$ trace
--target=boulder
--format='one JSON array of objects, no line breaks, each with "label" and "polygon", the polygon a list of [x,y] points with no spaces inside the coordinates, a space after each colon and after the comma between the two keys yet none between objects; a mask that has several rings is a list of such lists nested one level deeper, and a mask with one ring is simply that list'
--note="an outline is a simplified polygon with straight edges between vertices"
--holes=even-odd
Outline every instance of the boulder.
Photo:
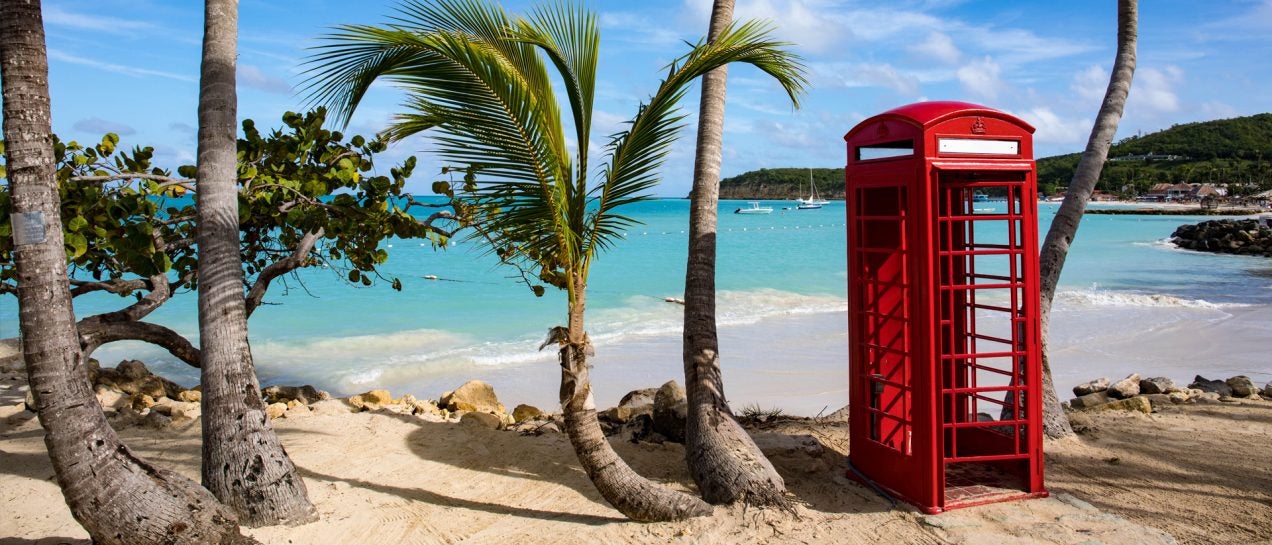
[{"label": "boulder", "polygon": [[1259,392],[1258,388],[1250,378],[1242,375],[1229,378],[1224,382],[1231,388],[1233,397],[1247,398],[1255,395]]},{"label": "boulder", "polygon": [[190,420],[197,418],[202,414],[198,403],[193,403],[174,400],[166,397],[155,401],[155,404],[151,407],[151,411],[170,417],[173,421]]},{"label": "boulder", "polygon": [[274,403],[266,406],[265,411],[267,415],[270,419],[276,419],[282,416],[286,413],[288,408],[286,404],[280,403]]},{"label": "boulder", "polygon": [[1092,408],[1095,411],[1109,411],[1114,410],[1140,412],[1147,414],[1152,413],[1152,406],[1148,399],[1138,396],[1109,402]]},{"label": "boulder", "polygon": [[1091,381],[1075,386],[1073,390],[1075,396],[1080,397],[1098,392],[1102,392],[1108,389],[1110,382],[1108,378],[1101,378],[1096,380]]},{"label": "boulder", "polygon": [[201,402],[201,391],[197,390],[186,390],[179,393],[177,399],[181,401],[197,403]]},{"label": "boulder", "polygon": [[1160,393],[1158,394],[1146,394],[1141,396],[1149,401],[1154,411],[1158,410],[1162,407],[1175,405],[1168,394]]},{"label": "boulder", "polygon": [[601,414],[602,418],[619,423],[626,423],[641,415],[652,415],[654,402],[658,390],[653,388],[632,391],[625,395],[620,402],[619,406],[608,409]]},{"label": "boulder", "polygon": [[438,403],[451,411],[458,411],[463,410],[484,412],[501,415],[507,412],[505,407],[499,401],[492,386],[479,380],[470,380],[441,399]]},{"label": "boulder", "polygon": [[24,402],[24,406],[26,411],[31,412],[38,412],[36,402],[33,395],[32,391],[28,390],[25,395]]},{"label": "boulder", "polygon": [[1184,392],[1172,392],[1167,394],[1169,399],[1172,403],[1179,404],[1185,403],[1191,400],[1190,396]]},{"label": "boulder", "polygon": [[1198,389],[1206,393],[1214,393],[1220,396],[1231,396],[1233,392],[1231,387],[1225,381],[1217,380],[1210,380],[1196,374],[1193,382],[1188,387]]},{"label": "boulder", "polygon": [[145,394],[136,394],[131,397],[130,404],[133,410],[139,411],[153,407],[156,403],[156,401],[152,396]]},{"label": "boulder", "polygon": [[153,398],[166,397],[177,399],[184,388],[164,378],[151,374],[142,362],[135,360],[122,361],[116,368],[99,369],[96,373],[89,373],[95,375],[94,380],[95,384],[108,386],[130,395],[145,394]]},{"label": "boulder", "polygon": [[1141,380],[1139,386],[1141,393],[1146,394],[1167,394],[1177,388],[1173,380],[1165,377],[1154,377]]},{"label": "boulder", "polygon": [[288,403],[289,401],[296,400],[306,405],[330,399],[331,397],[329,393],[317,389],[310,385],[304,385],[302,386],[271,386],[262,390],[262,396],[267,404],[278,403]]},{"label": "boulder", "polygon": [[1231,399],[1231,396],[1223,396],[1216,392],[1203,392],[1193,397],[1194,400],[1200,403],[1217,403],[1222,399],[1226,398]]},{"label": "boulder", "polygon": [[465,412],[460,418],[459,423],[463,425],[479,427],[490,429],[500,429],[503,425],[503,420],[498,416],[494,414],[482,411]]},{"label": "boulder", "polygon": [[413,395],[407,394],[400,400],[403,405],[410,409],[410,414],[419,415],[432,415],[441,416],[441,411],[435,402],[416,399]]},{"label": "boulder", "polygon": [[349,404],[359,410],[372,411],[377,410],[393,401],[389,391],[381,389],[377,389],[349,397]]},{"label": "boulder", "polygon": [[115,369],[116,373],[126,379],[135,380],[141,379],[153,375],[140,360],[126,360],[120,362]]},{"label": "boulder", "polygon": [[514,409],[512,415],[515,422],[519,423],[540,418],[545,414],[542,411],[536,407],[525,404],[519,404]]},{"label": "boulder", "polygon": [[120,392],[112,388],[102,385],[95,387],[95,395],[104,412],[115,412],[130,405],[130,399]]},{"label": "boulder", "polygon": [[1132,374],[1125,378],[1110,385],[1107,391],[1110,397],[1121,399],[1130,398],[1139,395],[1140,391],[1140,374]]},{"label": "boulder", "polygon": [[1099,391],[1076,398],[1070,401],[1070,406],[1076,409],[1085,409],[1101,405],[1108,403],[1111,399],[1106,391]]},{"label": "boulder", "polygon": [[1260,395],[1266,399],[1272,400],[1272,382],[1268,382],[1264,387]]},{"label": "boulder", "polygon": [[673,442],[683,444],[687,417],[687,401],[685,391],[678,383],[673,380],[660,387],[656,394],[652,413],[654,430]]}]

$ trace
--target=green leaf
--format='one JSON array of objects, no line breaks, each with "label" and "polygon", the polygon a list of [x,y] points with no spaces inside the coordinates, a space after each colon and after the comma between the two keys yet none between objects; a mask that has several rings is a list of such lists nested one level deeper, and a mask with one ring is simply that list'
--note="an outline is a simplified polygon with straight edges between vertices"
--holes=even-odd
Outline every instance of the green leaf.
[{"label": "green leaf", "polygon": [[81,216],[75,216],[68,221],[65,229],[72,232],[76,232],[81,230],[89,224],[86,219]]},{"label": "green leaf", "polygon": [[348,274],[348,280],[351,282],[357,282],[360,280],[361,274],[357,269],[351,269]]},{"label": "green leaf", "polygon": [[532,291],[536,297],[543,297],[545,293],[545,288],[541,285],[532,285],[531,288]]},{"label": "green leaf", "polygon": [[65,233],[65,244],[71,247],[72,251],[71,259],[80,258],[87,250],[87,241],[83,234],[77,233]]},{"label": "green leaf", "polygon": [[181,165],[177,170],[179,176],[189,179],[193,179],[197,177],[197,170],[196,166],[192,165]]}]

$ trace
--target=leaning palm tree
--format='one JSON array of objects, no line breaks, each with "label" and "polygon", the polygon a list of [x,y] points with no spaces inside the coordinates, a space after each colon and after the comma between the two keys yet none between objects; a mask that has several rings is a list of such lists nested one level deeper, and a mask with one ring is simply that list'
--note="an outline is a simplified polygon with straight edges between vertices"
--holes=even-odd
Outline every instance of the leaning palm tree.
[{"label": "leaning palm tree", "polygon": [[0,225],[12,224],[15,247],[11,250],[16,272],[22,351],[30,384],[55,477],[73,517],[97,544],[112,545],[255,543],[241,536],[234,513],[219,503],[209,492],[183,476],[151,464],[135,455],[120,439],[106,419],[88,381],[86,356],[80,348],[69,284],[53,151],[47,53],[39,1],[0,0],[0,86],[3,96],[3,139],[0,152],[5,154],[7,169],[0,169],[0,177],[8,177],[10,209],[0,220]]},{"label": "leaning palm tree", "polygon": [[[371,84],[382,77],[408,90],[407,110],[384,132],[394,140],[432,129],[441,159],[469,172],[473,181],[458,189],[456,200],[472,221],[476,239],[487,245],[501,260],[568,294],[567,325],[552,328],[544,345],[557,344],[562,371],[560,397],[568,434],[582,465],[605,500],[631,519],[646,521],[672,520],[711,513],[709,506],[697,498],[660,487],[637,475],[611,448],[599,427],[588,374],[591,345],[585,330],[584,313],[589,269],[602,250],[609,248],[635,220],[619,214],[620,207],[644,199],[659,180],[658,171],[684,123],[676,106],[693,80],[716,67],[733,62],[748,63],[776,78],[794,102],[804,83],[796,58],[768,37],[768,28],[754,22],[724,30],[711,44],[701,43],[670,65],[664,81],[622,132],[611,136],[606,147],[609,161],[598,170],[599,183],[589,184],[588,154],[599,40],[596,16],[573,5],[553,4],[534,10],[529,17],[511,17],[495,4],[481,0],[406,2],[390,26],[341,26],[313,58],[311,89],[315,100],[330,105],[346,122]],[[554,66],[567,94],[577,148],[573,159],[566,145],[566,131],[547,66]]]},{"label": "leaning palm tree", "polygon": [[[687,465],[704,498],[711,503],[728,503],[741,500],[753,505],[788,506],[783,479],[734,417],[725,399],[720,362],[716,318],[715,283],[717,219],[721,154],[727,77],[727,66],[721,66],[702,77],[693,187],[690,196],[690,220],[684,297],[683,358],[688,406],[685,440]],[[734,0],[714,0],[707,39],[714,40],[733,20]]]},{"label": "leaning palm tree", "polygon": [[1061,271],[1085,210],[1099,177],[1118,127],[1130,89],[1136,64],[1138,8],[1137,0],[1118,0],[1117,52],[1109,83],[1083,154],[1076,168],[1064,200],[1058,210],[1046,235],[1040,254],[1043,389],[1043,432],[1052,439],[1073,435],[1073,431],[1061,406],[1052,378],[1048,345],[1051,310]]}]

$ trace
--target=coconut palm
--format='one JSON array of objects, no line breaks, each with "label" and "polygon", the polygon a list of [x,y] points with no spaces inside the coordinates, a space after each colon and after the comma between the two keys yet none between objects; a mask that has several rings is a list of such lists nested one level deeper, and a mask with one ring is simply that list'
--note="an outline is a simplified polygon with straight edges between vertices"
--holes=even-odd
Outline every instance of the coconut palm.
[{"label": "coconut palm", "polygon": [[[750,504],[786,506],[784,481],[732,414],[724,395],[716,321],[715,288],[716,235],[727,66],[720,66],[702,77],[693,187],[690,196],[690,219],[684,302],[683,357],[688,405],[686,432],[686,459],[688,467],[704,498],[711,503],[727,503],[743,500]],[[715,0],[707,39],[714,40],[732,23],[734,0]]]},{"label": "coconut palm", "polygon": [[1044,432],[1048,437],[1056,438],[1072,435],[1073,431],[1061,406],[1053,383],[1047,346],[1050,312],[1062,268],[1088,202],[1098,180],[1120,120],[1129,92],[1136,63],[1137,25],[1137,0],[1118,0],[1118,35],[1115,61],[1107,89],[1084,152],[1077,166],[1064,200],[1057,211],[1040,250],[1041,302],[1043,386]]},{"label": "coconut palm", "polygon": [[176,473],[150,465],[123,444],[106,419],[88,381],[86,357],[81,350],[71,300],[54,162],[47,58],[40,2],[25,0],[0,0],[0,81],[3,87],[3,146],[6,162],[0,176],[8,178],[9,192],[0,194],[0,198],[11,199],[11,213],[0,219],[0,225],[16,225],[14,252],[22,346],[28,377],[55,476],[71,513],[97,544],[222,544],[246,542],[239,532],[233,513],[197,484]]},{"label": "coconut palm", "polygon": [[[599,427],[587,372],[592,348],[583,323],[588,276],[592,262],[635,222],[619,212],[622,206],[644,199],[659,180],[658,172],[684,122],[676,106],[693,80],[712,69],[733,62],[748,63],[777,79],[794,101],[804,84],[797,59],[768,37],[768,28],[753,22],[726,29],[711,44],[700,43],[669,66],[665,80],[620,133],[611,136],[605,147],[609,159],[598,171],[599,183],[589,184],[588,157],[599,38],[596,16],[573,5],[556,3],[535,9],[529,17],[511,17],[495,4],[480,0],[452,2],[406,2],[390,26],[341,26],[313,58],[311,87],[315,100],[329,104],[346,122],[370,85],[382,77],[409,92],[406,109],[385,132],[396,140],[431,128],[440,158],[467,171],[471,180],[456,192],[456,201],[474,223],[476,236],[505,262],[568,294],[567,325],[552,328],[545,346],[557,344],[562,371],[560,395],[567,431],[581,464],[606,501],[634,520],[670,520],[710,513],[710,507],[696,497],[664,489],[635,474],[613,451]],[[550,62],[566,91],[576,150],[572,157],[566,143],[566,130],[547,66]]]},{"label": "coconut palm", "polygon": [[240,521],[246,525],[297,524],[318,518],[303,481],[269,423],[261,397],[248,340],[238,211],[235,65],[237,45],[237,0],[207,0],[200,80],[197,199],[199,279],[198,299],[200,338],[203,421],[202,477],[204,486],[239,514]]}]

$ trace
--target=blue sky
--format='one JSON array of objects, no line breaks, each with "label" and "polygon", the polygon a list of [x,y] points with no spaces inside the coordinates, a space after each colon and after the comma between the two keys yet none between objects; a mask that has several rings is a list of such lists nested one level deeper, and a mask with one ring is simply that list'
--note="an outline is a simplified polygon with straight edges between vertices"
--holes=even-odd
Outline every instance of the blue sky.
[{"label": "blue sky", "polygon": [[[725,177],[761,167],[844,165],[843,134],[863,118],[897,106],[921,100],[965,100],[1017,113],[1035,125],[1038,157],[1082,150],[1106,84],[1115,46],[1116,0],[1032,1],[896,0],[889,2],[846,0],[737,0],[737,18],[769,18],[809,65],[812,87],[801,110],[793,110],[776,84],[751,68],[735,68],[730,72],[723,168]],[[190,1],[100,0],[93,2],[45,1],[43,6],[49,51],[54,130],[65,139],[94,141],[107,131],[120,133],[124,145],[153,145],[160,165],[193,164],[203,3]],[[1158,130],[1178,123],[1272,112],[1272,0],[1146,0],[1141,2],[1139,64],[1119,137]],[[298,92],[303,62],[319,36],[338,23],[382,23],[395,7],[393,1],[240,1],[239,117],[256,119],[258,127],[278,126],[283,112],[305,110],[305,97]],[[609,0],[590,3],[601,14],[602,42],[594,135],[599,140],[618,129],[656,85],[665,65],[705,32],[711,0],[652,0],[632,3]],[[360,108],[347,133],[372,134],[384,128],[404,95],[389,86],[377,86]],[[425,135],[396,144],[379,162],[380,169],[413,153],[420,158],[411,189],[425,194],[439,167]],[[667,162],[659,195],[687,195],[692,171],[692,125]],[[694,124],[697,90],[683,104]],[[503,2],[509,11],[523,11],[530,2]]]}]

